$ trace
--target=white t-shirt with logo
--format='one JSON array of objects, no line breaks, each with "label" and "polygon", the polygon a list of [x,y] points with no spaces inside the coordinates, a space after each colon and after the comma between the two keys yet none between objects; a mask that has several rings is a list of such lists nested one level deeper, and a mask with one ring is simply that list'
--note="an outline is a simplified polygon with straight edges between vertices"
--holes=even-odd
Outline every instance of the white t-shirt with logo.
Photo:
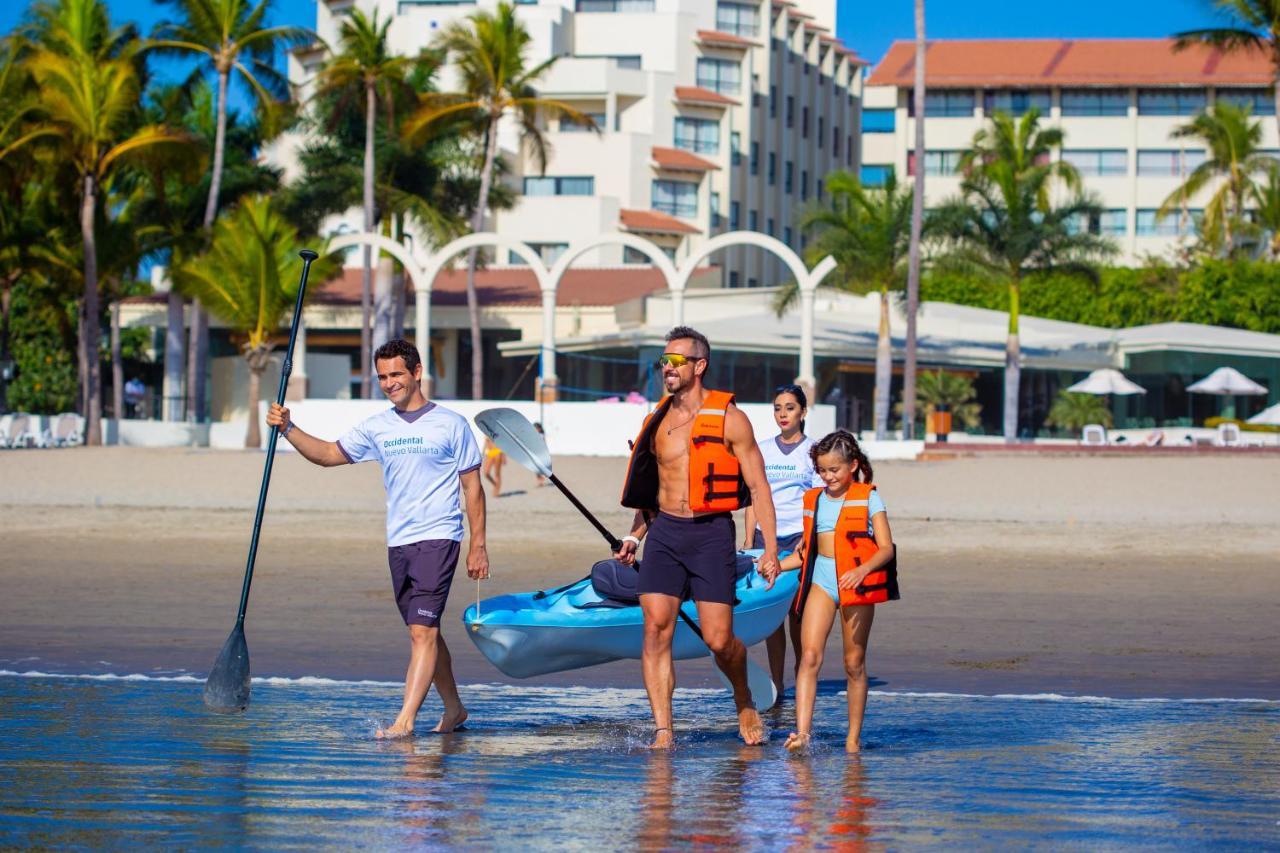
[{"label": "white t-shirt with logo", "polygon": [[794,445],[781,442],[779,435],[757,443],[764,460],[766,476],[771,489],[777,522],[777,537],[781,539],[803,532],[803,494],[810,489],[825,485],[814,469],[810,453],[814,440],[807,435]]},{"label": "white t-shirt with logo", "polygon": [[481,455],[470,426],[461,414],[429,402],[425,407],[411,412],[403,412],[390,408],[365,420],[338,440],[338,447],[351,463],[375,460],[381,463],[387,498],[387,546],[398,546],[426,540],[463,540],[463,530],[459,475],[480,466]]}]

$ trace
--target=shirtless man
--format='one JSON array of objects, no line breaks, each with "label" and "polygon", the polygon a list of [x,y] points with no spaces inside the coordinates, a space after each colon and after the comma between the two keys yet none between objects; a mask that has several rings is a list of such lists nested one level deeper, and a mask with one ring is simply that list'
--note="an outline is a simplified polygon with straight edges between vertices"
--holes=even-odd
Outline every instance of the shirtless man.
[{"label": "shirtless man", "polygon": [[774,509],[762,459],[748,418],[733,402],[733,395],[706,389],[702,383],[710,355],[710,345],[703,335],[683,325],[670,331],[660,364],[668,397],[646,421],[634,446],[621,503],[637,510],[633,526],[614,558],[633,565],[640,540],[649,534],[637,583],[644,621],[642,669],[655,723],[654,749],[673,747],[672,698],[675,682],[671,645],[682,599],[690,596],[696,603],[704,639],[732,686],[742,740],[749,745],[764,743],[764,727],[753,703],[746,675],[746,646],[734,635],[732,626],[737,548],[732,511],[751,503],[766,546],[757,569],[771,584],[779,572]]},{"label": "shirtless man", "polygon": [[464,504],[471,535],[467,558],[467,575],[478,580],[489,576],[485,529],[485,496],[480,481],[480,453],[469,425],[462,415],[428,401],[421,388],[423,368],[417,348],[400,338],[378,348],[374,358],[380,387],[393,406],[365,420],[335,442],[324,441],[304,432],[291,421],[290,410],[272,402],[267,418],[306,460],[325,467],[375,460],[381,463],[387,495],[388,557],[395,600],[410,634],[411,653],[402,708],[393,724],[376,732],[381,739],[412,736],[417,714],[433,682],[444,704],[444,712],[434,731],[443,733],[455,731],[467,718],[451,668],[451,656],[439,627],[459,554]]}]

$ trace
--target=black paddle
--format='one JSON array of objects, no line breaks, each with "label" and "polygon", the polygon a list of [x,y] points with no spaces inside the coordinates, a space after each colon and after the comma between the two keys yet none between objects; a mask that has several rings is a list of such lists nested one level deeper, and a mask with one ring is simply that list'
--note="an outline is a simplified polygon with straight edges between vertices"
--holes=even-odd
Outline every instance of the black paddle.
[{"label": "black paddle", "polygon": [[[244,622],[265,506],[279,432],[278,428],[273,426],[269,435],[264,469],[243,583],[236,623],[225,643],[205,683],[203,699],[206,706],[217,713],[236,713],[244,711],[250,703],[250,661],[244,630]],[[304,249],[298,253],[304,261],[289,338],[282,366],[276,402],[283,406],[288,381],[292,368],[292,357],[302,313],[305,290],[310,266],[319,257],[315,251]]]},{"label": "black paddle", "polygon": [[[496,408],[483,411],[475,416],[476,425],[502,450],[519,464],[546,478],[558,488],[596,529],[609,544],[612,552],[618,552],[622,544],[570,491],[552,472],[551,458],[544,438],[523,415],[511,408]],[[748,658],[746,662],[749,687],[758,709],[772,708],[777,698],[777,689],[770,675]],[[706,644],[701,629],[680,606],[677,612],[686,625]],[[732,686],[717,665],[716,671],[725,687],[731,690]],[[766,697],[769,701],[759,705],[760,697]]]}]

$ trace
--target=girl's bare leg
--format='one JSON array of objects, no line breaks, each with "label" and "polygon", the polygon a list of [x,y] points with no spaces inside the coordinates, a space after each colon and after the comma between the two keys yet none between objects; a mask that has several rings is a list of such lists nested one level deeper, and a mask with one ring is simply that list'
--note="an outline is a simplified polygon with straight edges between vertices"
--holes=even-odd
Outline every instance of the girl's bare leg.
[{"label": "girl's bare leg", "polygon": [[791,752],[800,752],[806,748],[810,739],[818,676],[823,661],[825,645],[836,615],[836,605],[824,590],[814,584],[807,599],[801,624],[801,653],[796,679],[796,731],[790,735],[784,745]]},{"label": "girl's bare leg", "polygon": [[864,717],[868,688],[868,681],[865,666],[866,652],[875,610],[874,605],[857,605],[842,608],[841,616],[845,671],[847,679],[847,693],[849,728],[846,743],[846,752],[853,753],[860,752],[860,736]]}]

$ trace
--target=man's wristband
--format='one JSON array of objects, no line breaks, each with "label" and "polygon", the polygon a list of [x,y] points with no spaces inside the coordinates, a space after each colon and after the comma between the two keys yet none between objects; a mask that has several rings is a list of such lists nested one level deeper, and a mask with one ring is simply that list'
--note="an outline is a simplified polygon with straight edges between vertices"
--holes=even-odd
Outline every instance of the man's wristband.
[{"label": "man's wristband", "polygon": [[637,548],[640,546],[640,539],[633,535],[627,535],[622,537],[620,541],[625,543],[626,542],[630,542],[634,544]]},{"label": "man's wristband", "polygon": [[289,433],[294,427],[294,423],[290,420],[283,428],[280,433],[282,437],[286,437]]}]

